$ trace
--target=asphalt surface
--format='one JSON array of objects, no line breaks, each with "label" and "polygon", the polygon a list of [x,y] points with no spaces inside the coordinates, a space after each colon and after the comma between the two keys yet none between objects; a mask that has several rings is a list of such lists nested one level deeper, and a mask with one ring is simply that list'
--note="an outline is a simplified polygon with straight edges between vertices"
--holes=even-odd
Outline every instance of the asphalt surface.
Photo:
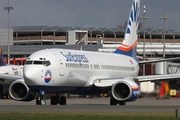
[{"label": "asphalt surface", "polygon": [[176,108],[178,110],[180,110],[180,98],[167,99],[159,100],[155,99],[157,98],[140,98],[133,102],[127,102],[126,106],[118,106],[120,105],[114,106],[110,106],[109,103],[110,98],[67,98],[67,105],[63,106],[57,105],[50,105],[50,100],[45,101],[47,102],[45,106],[37,105],[35,104],[35,100],[30,102],[25,102],[15,101],[11,99],[5,99],[7,100],[1,99],[0,100],[0,112],[169,112],[175,112]]}]

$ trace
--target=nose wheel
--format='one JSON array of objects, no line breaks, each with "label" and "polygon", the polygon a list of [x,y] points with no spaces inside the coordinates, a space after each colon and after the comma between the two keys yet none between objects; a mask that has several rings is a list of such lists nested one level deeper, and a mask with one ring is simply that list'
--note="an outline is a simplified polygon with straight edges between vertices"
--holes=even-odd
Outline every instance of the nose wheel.
[{"label": "nose wheel", "polygon": [[44,97],[42,96],[38,96],[36,99],[36,105],[46,105],[46,101]]}]

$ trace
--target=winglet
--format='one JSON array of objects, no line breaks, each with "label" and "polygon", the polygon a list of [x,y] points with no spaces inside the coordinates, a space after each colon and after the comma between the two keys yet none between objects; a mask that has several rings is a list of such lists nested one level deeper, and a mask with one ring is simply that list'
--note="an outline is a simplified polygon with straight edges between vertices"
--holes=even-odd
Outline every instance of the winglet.
[{"label": "winglet", "polygon": [[114,52],[115,53],[120,54],[124,54],[129,56],[136,57],[137,43],[137,33],[139,22],[140,6],[140,0],[133,0],[132,5],[132,7],[130,11],[129,19],[127,25],[123,42]]}]

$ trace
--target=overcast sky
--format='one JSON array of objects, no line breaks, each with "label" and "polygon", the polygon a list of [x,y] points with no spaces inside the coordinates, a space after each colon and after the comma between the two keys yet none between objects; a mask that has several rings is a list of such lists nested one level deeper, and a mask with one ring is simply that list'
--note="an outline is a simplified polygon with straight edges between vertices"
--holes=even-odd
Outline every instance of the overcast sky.
[{"label": "overcast sky", "polygon": [[[101,27],[116,28],[120,24],[124,24],[125,21],[127,21],[129,14],[132,0],[9,0],[10,4],[14,9],[10,11],[10,26],[47,26],[82,27]],[[146,16],[151,18],[146,21],[146,28],[148,27],[154,29],[163,29],[163,21],[158,18],[164,16],[164,2],[166,5],[166,17],[171,17],[166,23],[166,29],[176,29],[180,30],[180,0],[141,0],[141,17],[142,15],[144,2],[146,5]],[[4,7],[8,6],[8,0],[0,0],[0,28],[7,28],[8,24],[8,14],[7,10],[4,10]]]}]

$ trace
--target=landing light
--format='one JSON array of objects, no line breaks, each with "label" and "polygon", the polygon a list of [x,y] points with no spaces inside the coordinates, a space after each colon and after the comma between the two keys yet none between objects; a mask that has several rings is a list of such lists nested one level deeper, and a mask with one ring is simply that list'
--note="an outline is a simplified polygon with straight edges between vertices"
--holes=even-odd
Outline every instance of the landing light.
[{"label": "landing light", "polygon": [[101,81],[102,80],[98,80],[98,79],[93,82],[95,83],[100,83]]}]

